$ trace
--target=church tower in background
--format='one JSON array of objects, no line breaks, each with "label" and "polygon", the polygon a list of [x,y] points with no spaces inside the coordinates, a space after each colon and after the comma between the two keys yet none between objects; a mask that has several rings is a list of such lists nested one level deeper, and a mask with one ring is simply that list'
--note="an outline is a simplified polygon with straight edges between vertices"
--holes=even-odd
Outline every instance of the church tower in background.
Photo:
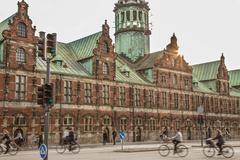
[{"label": "church tower in background", "polygon": [[150,38],[151,32],[149,29],[149,11],[150,9],[147,2],[144,0],[118,0],[118,1],[115,5],[114,11],[115,13],[115,34],[116,52],[119,54],[123,54],[129,58],[134,62],[135,61],[140,57],[150,52]]}]

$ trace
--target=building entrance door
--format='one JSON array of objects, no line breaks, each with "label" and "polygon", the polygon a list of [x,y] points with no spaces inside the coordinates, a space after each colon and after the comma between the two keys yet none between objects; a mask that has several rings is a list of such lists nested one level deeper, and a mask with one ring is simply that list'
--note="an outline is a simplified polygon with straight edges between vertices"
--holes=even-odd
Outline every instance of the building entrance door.
[{"label": "building entrance door", "polygon": [[142,131],[140,127],[138,127],[136,131],[136,140],[137,142],[141,141],[141,138],[142,134],[141,136],[142,132]]}]

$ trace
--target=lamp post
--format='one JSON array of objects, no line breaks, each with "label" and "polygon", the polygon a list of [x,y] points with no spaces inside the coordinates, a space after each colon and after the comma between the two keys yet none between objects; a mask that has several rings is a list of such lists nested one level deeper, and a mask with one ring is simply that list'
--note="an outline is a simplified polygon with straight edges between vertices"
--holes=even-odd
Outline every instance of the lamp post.
[{"label": "lamp post", "polygon": [[203,119],[204,107],[200,105],[201,106],[197,107],[198,118],[198,122],[200,126],[200,130],[201,132],[200,131],[201,141],[201,147],[203,147],[203,127],[202,129],[203,123]]}]

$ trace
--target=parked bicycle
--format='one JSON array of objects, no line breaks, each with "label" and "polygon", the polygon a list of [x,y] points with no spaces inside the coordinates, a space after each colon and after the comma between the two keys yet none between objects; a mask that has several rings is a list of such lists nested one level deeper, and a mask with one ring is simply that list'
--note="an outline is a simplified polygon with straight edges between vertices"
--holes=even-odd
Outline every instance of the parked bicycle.
[{"label": "parked bicycle", "polygon": [[[13,141],[11,141],[9,145],[10,147],[8,151],[8,154],[12,155],[16,155],[19,150],[19,148],[17,144]],[[0,143],[0,155],[4,153],[6,151],[7,147],[6,145],[2,143],[1,145]]]},{"label": "parked bicycle", "polygon": [[59,154],[63,154],[66,150],[69,150],[69,152],[73,152],[71,153],[76,154],[80,152],[80,145],[77,143],[71,144],[67,143],[69,144],[64,143],[56,146],[56,150]]},{"label": "parked bicycle", "polygon": [[182,144],[178,144],[176,148],[176,152],[175,153],[172,146],[170,149],[169,144],[169,139],[166,140],[166,139],[162,142],[165,142],[165,144],[160,145],[159,149],[158,151],[161,156],[164,157],[168,156],[170,152],[170,150],[173,150],[173,154],[177,154],[180,157],[185,157],[187,156],[189,152],[188,147]]},{"label": "parked bicycle", "polygon": [[[210,157],[209,158],[214,156],[217,153],[215,152],[219,152],[219,148],[215,145],[212,139],[207,139],[206,142],[207,145],[203,147],[203,153],[206,157]],[[222,150],[221,155],[225,157],[226,158],[230,158],[234,156],[234,150],[231,146],[227,145],[223,145],[222,148]]]}]

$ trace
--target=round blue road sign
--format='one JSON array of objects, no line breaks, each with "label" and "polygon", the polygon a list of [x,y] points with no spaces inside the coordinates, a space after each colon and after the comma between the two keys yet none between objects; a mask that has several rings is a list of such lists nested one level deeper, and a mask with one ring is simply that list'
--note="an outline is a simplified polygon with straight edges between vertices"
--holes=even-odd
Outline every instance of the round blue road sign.
[{"label": "round blue road sign", "polygon": [[47,154],[47,146],[44,144],[42,144],[39,148],[41,160],[42,158],[44,160],[46,158]]}]

